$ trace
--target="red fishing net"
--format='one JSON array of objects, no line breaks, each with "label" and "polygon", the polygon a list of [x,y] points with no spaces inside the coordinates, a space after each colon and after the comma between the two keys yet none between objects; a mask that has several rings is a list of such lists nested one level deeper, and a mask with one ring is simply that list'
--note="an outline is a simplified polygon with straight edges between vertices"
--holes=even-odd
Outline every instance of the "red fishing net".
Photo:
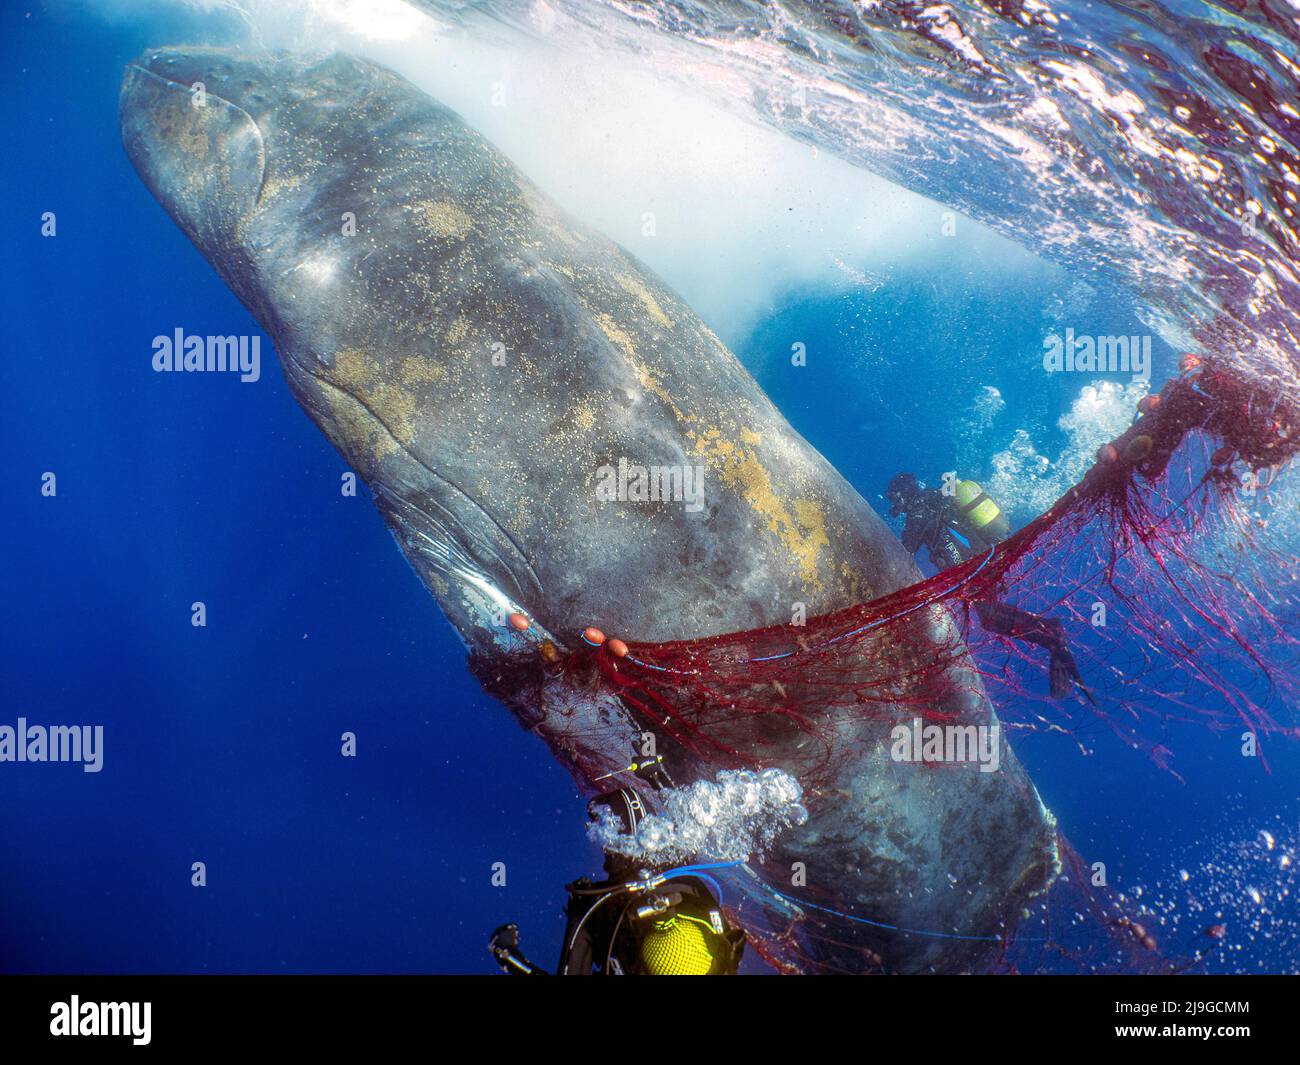
[{"label": "red fishing net", "polygon": [[[1296,560],[1261,543],[1251,512],[1257,496],[1300,446],[1300,405],[1274,388],[1188,357],[1188,370],[1144,401],[1132,427],[1100,452],[1090,472],[1046,513],[994,548],[937,575],[873,601],[794,624],[660,644],[616,643],[578,649],[569,661],[574,669],[595,666],[649,730],[670,736],[707,764],[758,767],[793,728],[809,736],[802,773],[824,775],[835,768],[837,721],[844,714],[945,721],[957,718],[968,694],[982,684],[1011,728],[1037,728],[1074,733],[1082,742],[1099,721],[1167,766],[1170,752],[1161,745],[1164,723],[1176,717],[1203,721],[1215,728],[1237,727],[1260,737],[1285,728],[1270,712],[1288,683],[1295,640],[1285,629],[1286,593],[1294,591]],[[1049,619],[1070,635],[1086,686],[1065,700],[1046,698],[1047,684],[1029,671],[1045,669],[1048,657],[1032,643],[983,631],[977,623],[980,604],[1004,603]]]},{"label": "red fishing net", "polygon": [[[1184,720],[1238,733],[1265,753],[1265,739],[1296,731],[1288,719],[1296,640],[1288,629],[1297,596],[1297,559],[1268,545],[1258,513],[1274,477],[1300,447],[1300,404],[1276,385],[1188,355],[1182,374],[1142,401],[1132,427],[1098,453],[1096,464],[1051,509],[1007,540],[953,568],[873,601],[795,624],[659,644],[636,643],[634,632],[580,648],[552,665],[614,690],[645,730],[673,739],[700,769],[758,768],[778,762],[808,790],[831,784],[852,751],[852,721],[958,722],[987,695],[1007,729],[1067,734],[1085,751],[1107,731],[1174,772],[1173,752],[1166,742],[1171,723]],[[1061,839],[1061,874],[1014,927],[980,935],[899,928],[868,915],[843,913],[831,896],[787,897],[746,868],[722,872],[757,951],[779,969],[882,971],[869,935],[919,935],[989,941],[978,967],[1000,969],[1169,969],[1181,964],[1162,956],[1142,919],[1091,887],[1080,859]],[[1073,650],[1082,682],[1064,698],[1049,696],[1044,643],[980,621],[992,606],[1030,612]]]}]

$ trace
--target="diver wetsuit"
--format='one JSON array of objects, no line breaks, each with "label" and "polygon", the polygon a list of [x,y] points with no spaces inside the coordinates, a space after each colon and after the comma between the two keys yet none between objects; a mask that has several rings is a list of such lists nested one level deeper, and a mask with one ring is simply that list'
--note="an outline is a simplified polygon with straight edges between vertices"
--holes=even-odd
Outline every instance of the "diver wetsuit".
[{"label": "diver wetsuit", "polygon": [[955,508],[949,499],[936,490],[923,488],[918,485],[917,491],[907,498],[905,510],[905,524],[901,539],[908,552],[915,555],[923,546],[928,552],[932,562],[938,570],[944,570],[988,549],[991,545],[974,533],[958,531]]},{"label": "diver wetsuit", "polygon": [[[904,513],[905,523],[901,539],[909,553],[915,554],[924,546],[936,568],[942,571],[987,551],[996,541],[962,526],[961,515],[954,501],[936,489],[927,489],[914,479],[899,475],[891,484],[889,494],[894,504],[894,513]],[[1049,684],[1052,697],[1059,699],[1068,696],[1076,685],[1084,696],[1091,700],[1065,639],[1063,625],[1059,620],[1046,618],[999,601],[985,600],[972,604],[985,631],[1044,647],[1049,653]]]}]

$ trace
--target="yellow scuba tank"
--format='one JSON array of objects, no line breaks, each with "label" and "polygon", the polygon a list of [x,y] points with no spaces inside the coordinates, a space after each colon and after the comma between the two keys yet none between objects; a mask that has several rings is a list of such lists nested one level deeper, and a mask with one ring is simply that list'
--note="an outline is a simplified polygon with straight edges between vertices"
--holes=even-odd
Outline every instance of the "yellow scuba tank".
[{"label": "yellow scuba tank", "polygon": [[702,921],[680,914],[655,922],[653,928],[643,936],[640,946],[641,962],[647,975],[707,975],[713,970],[715,960],[712,941],[713,933],[704,930]]},{"label": "yellow scuba tank", "polygon": [[996,503],[988,496],[976,481],[964,480],[957,484],[954,496],[955,502],[966,526],[973,532],[987,541],[1001,540],[1009,534],[1009,524]]}]

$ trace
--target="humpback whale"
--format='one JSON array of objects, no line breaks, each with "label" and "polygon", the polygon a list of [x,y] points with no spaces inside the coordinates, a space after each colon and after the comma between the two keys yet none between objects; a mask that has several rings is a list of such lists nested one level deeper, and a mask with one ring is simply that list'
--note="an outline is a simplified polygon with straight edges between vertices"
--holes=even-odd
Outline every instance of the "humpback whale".
[{"label": "humpback whale", "polygon": [[[147,187],[269,334],[293,397],[368,485],[394,538],[461,638],[479,677],[589,790],[630,762],[649,727],[614,693],[557,676],[512,686],[504,664],[519,644],[508,617],[527,617],[531,636],[571,649],[587,625],[643,641],[677,640],[788,622],[796,607],[823,614],[906,586],[920,579],[913,560],[871,507],[785,420],[739,361],[681,298],[627,251],[565,213],[457,115],[382,66],[350,56],[248,55],[212,48],[167,48],[147,52],[126,68],[119,101],[124,148]],[[890,760],[888,726],[840,721],[836,779],[805,787],[806,823],[787,829],[754,871],[785,892],[796,861],[835,908],[884,924],[949,933],[927,937],[859,924],[846,930],[891,972],[959,972],[986,968],[1029,900],[1049,884],[1059,863],[1054,822],[1009,748],[994,772],[940,771]],[[704,487],[699,508],[668,500],[610,500],[597,493],[598,470],[630,466],[700,471]],[[764,746],[764,764],[802,776],[802,736],[776,729]],[[658,745],[679,784],[708,775],[681,745],[662,735]],[[997,724],[994,711],[972,674],[956,723]],[[852,956],[809,942],[803,967],[840,971]]]}]

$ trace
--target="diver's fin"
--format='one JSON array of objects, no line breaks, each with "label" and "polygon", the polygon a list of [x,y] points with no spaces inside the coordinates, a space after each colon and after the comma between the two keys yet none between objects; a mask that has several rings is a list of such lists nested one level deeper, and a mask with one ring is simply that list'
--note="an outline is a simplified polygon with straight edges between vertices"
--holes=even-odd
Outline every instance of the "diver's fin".
[{"label": "diver's fin", "polygon": [[1049,677],[1051,697],[1058,700],[1067,698],[1075,688],[1091,703],[1095,706],[1095,701],[1082,679],[1072,654],[1064,646],[1052,649],[1049,665]]},{"label": "diver's fin", "polygon": [[1049,667],[1049,677],[1051,698],[1059,700],[1066,698],[1070,693],[1073,683],[1073,679],[1069,662],[1065,654],[1054,652],[1051,656]]}]

